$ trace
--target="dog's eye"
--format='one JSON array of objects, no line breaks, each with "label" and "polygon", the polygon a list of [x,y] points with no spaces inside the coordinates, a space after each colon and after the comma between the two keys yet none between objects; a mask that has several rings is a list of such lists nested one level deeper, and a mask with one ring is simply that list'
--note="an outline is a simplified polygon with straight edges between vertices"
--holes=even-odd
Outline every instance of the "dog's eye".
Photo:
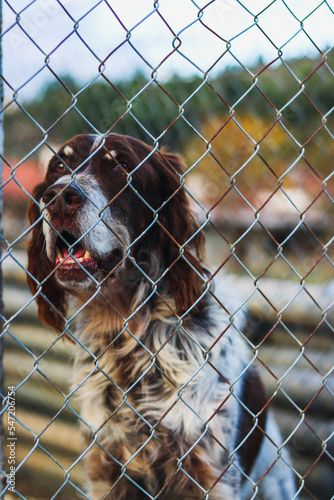
[{"label": "dog's eye", "polygon": [[114,166],[114,171],[121,173],[129,172],[130,169],[129,168],[127,164],[123,162],[116,162]]},{"label": "dog's eye", "polygon": [[58,173],[63,173],[66,168],[65,164],[61,162],[58,162],[55,166],[54,170]]}]

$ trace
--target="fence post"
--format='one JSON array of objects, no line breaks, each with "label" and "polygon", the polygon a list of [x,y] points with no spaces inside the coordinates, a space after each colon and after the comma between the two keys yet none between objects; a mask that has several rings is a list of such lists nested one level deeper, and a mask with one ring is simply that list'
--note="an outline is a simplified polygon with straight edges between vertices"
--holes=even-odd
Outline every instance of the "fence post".
[{"label": "fence post", "polygon": [[[3,95],[4,91],[2,75],[2,0],[0,0],[0,181],[2,184],[2,179],[3,165],[2,161],[3,157],[3,113],[1,112],[3,105]],[[0,324],[1,332],[3,332],[3,290],[2,267],[1,263],[2,255],[2,245],[0,245]],[[3,418],[0,416],[0,470],[5,471],[4,456],[4,429]],[[3,388],[4,379],[3,366],[3,357],[4,339],[2,334],[0,337],[0,394],[4,395]],[[0,474],[0,499],[4,498],[3,492],[5,485],[5,474]],[[0,233],[2,233],[2,190],[0,190]]]}]

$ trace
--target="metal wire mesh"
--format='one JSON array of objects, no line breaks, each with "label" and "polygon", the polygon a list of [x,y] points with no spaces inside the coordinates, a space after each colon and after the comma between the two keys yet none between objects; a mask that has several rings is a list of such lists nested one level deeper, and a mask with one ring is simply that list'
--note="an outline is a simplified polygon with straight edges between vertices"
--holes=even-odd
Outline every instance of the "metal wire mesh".
[{"label": "metal wire mesh", "polygon": [[[43,175],[37,163],[56,151],[58,145],[79,131],[103,136],[114,131],[139,137],[157,150],[165,146],[182,151],[188,166],[180,181],[208,239],[209,262],[213,269],[210,279],[224,282],[238,293],[237,306],[230,314],[229,321],[247,308],[250,312],[247,332],[239,332],[253,352],[252,364],[256,365],[267,387],[268,405],[273,408],[291,455],[298,498],[334,499],[333,466],[334,365],[330,352],[333,336],[333,155],[333,58],[331,31],[334,13],[330,0],[309,2],[216,0],[208,2],[144,2],[119,4],[105,0],[80,2],[44,0],[14,2],[5,0],[1,3],[4,19],[2,38],[4,65],[2,76],[6,99],[1,111],[5,118],[5,151],[3,156],[4,230],[1,236],[3,252],[1,260],[5,278],[5,307],[2,336],[6,344],[5,383],[2,393],[6,454],[3,497],[18,498],[90,498],[84,491],[83,457],[99,442],[99,431],[81,418],[74,398],[77,388],[69,390],[71,355],[63,339],[67,332],[85,352],[89,349],[73,334],[73,324],[86,304],[67,317],[63,334],[56,338],[36,324],[35,297],[28,295],[24,280],[28,272],[22,248],[33,228],[22,222],[28,200],[34,201],[30,187]],[[133,336],[150,357],[150,364],[142,377],[154,366],[157,355],[134,337],[129,326],[130,317],[124,319],[122,332]],[[91,430],[92,438],[89,448],[82,447],[76,428],[77,421]],[[92,367],[82,385],[99,367],[100,357],[90,352]],[[178,459],[177,472],[187,473],[182,464],[191,449]],[[123,476],[133,482],[126,468],[134,456],[121,465]],[[210,498],[210,493],[198,484],[198,498]],[[127,404],[128,390],[117,387],[123,404]],[[150,297],[156,294],[158,282],[146,276],[153,288]],[[142,202],[153,211],[152,225],[159,216],[141,195]],[[203,368],[209,361],[208,350],[203,349]],[[259,498],[257,484],[252,484],[252,498]],[[203,433],[192,447],[208,432],[208,423],[203,421]],[[154,498],[137,483],[145,498]],[[155,429],[153,425],[148,440],[154,439]],[[134,191],[131,175],[126,184]],[[131,245],[127,247],[127,258],[131,258]],[[178,391],[178,400],[182,400],[182,386]],[[103,293],[97,281],[96,294]],[[132,407],[140,420],[146,419]]]}]

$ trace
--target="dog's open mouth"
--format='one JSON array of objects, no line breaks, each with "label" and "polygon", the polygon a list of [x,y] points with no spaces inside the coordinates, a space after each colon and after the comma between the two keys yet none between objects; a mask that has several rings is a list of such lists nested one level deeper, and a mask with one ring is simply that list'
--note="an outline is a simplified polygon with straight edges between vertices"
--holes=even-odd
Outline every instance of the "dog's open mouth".
[{"label": "dog's open mouth", "polygon": [[99,270],[103,271],[103,274],[107,274],[121,262],[122,258],[122,250],[116,249],[102,259],[93,256],[84,246],[82,241],[77,242],[77,238],[69,232],[62,232],[56,242],[56,254],[55,265],[57,266],[56,273],[57,278],[62,282],[70,281],[79,282],[83,282],[94,275]]}]

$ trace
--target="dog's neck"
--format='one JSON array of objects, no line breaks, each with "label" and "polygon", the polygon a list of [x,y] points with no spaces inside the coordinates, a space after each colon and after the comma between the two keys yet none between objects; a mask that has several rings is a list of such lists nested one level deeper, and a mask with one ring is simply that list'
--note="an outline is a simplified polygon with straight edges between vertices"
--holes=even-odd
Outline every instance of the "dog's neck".
[{"label": "dog's neck", "polygon": [[177,322],[178,318],[175,312],[175,303],[173,298],[166,288],[162,292],[153,291],[150,283],[143,282],[136,287],[120,285],[116,280],[112,284],[101,288],[99,293],[86,292],[75,295],[77,301],[76,310],[82,309],[78,316],[76,332],[85,344],[96,343],[94,339],[103,337],[111,342],[119,337],[125,341],[135,337],[134,341],[139,340],[146,336],[149,325],[153,322]]}]

